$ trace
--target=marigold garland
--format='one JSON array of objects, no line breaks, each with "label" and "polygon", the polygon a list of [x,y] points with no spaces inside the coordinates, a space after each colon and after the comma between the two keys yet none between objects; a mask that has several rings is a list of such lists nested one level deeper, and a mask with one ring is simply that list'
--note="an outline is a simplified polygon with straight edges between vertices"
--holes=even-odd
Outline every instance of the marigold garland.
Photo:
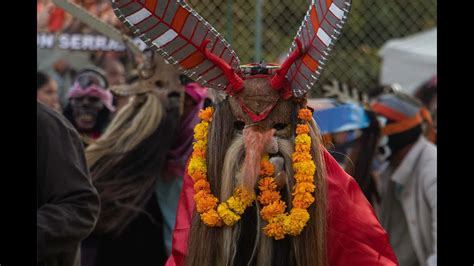
[{"label": "marigold garland", "polygon": [[196,209],[200,216],[202,221],[207,225],[212,227],[226,225],[230,226],[239,221],[246,208],[252,204],[255,198],[254,192],[245,191],[240,188],[236,188],[233,195],[225,202],[219,203],[218,198],[211,194],[210,185],[207,179],[206,151],[207,149],[207,135],[209,124],[212,120],[213,112],[213,108],[209,107],[200,111],[198,116],[203,120],[194,128],[194,137],[196,141],[193,145],[193,152],[188,167],[188,172],[194,182],[194,190],[195,192],[194,199],[196,203]]},{"label": "marigold garland", "polygon": [[[296,129],[295,150],[292,156],[293,168],[295,173],[294,177],[296,182],[292,192],[293,197],[292,202],[293,207],[289,212],[285,212],[287,205],[281,198],[274,176],[274,167],[270,161],[268,155],[263,156],[261,163],[260,178],[258,185],[260,193],[257,199],[263,206],[261,212],[262,218],[269,223],[262,229],[266,235],[277,240],[282,239],[287,235],[299,235],[310,219],[307,208],[315,201],[313,194],[315,190],[314,177],[316,168],[311,155],[311,139],[307,122],[312,119],[312,113],[309,109],[305,108],[299,111],[298,116],[305,123],[298,124]],[[235,189],[233,194],[227,201],[219,203],[218,199],[211,192],[207,176],[206,154],[207,146],[207,135],[209,124],[212,120],[213,109],[209,107],[200,111],[199,116],[202,120],[194,129],[194,136],[196,141],[193,145],[193,152],[188,167],[188,172],[194,182],[196,209],[205,224],[212,227],[226,225],[231,226],[240,220],[242,215],[255,199],[254,191],[246,191],[239,187]]]},{"label": "marigold garland", "polygon": [[258,197],[259,202],[264,206],[261,211],[262,218],[269,223],[263,228],[264,234],[277,240],[283,239],[286,234],[293,235],[299,235],[308,222],[310,217],[307,208],[313,203],[315,199],[312,194],[315,190],[314,177],[316,169],[310,152],[311,144],[311,138],[309,135],[309,127],[306,123],[312,119],[312,114],[309,109],[305,108],[299,111],[298,117],[304,121],[304,124],[298,124],[296,130],[297,136],[295,140],[295,151],[292,156],[293,167],[295,174],[296,183],[292,192],[293,197],[292,202],[293,207],[289,213],[285,212],[286,204],[282,201],[279,193],[276,189],[276,183],[274,178],[268,172],[269,156],[263,156],[261,163],[262,168],[266,168],[261,175],[262,179],[259,182],[260,193]]}]

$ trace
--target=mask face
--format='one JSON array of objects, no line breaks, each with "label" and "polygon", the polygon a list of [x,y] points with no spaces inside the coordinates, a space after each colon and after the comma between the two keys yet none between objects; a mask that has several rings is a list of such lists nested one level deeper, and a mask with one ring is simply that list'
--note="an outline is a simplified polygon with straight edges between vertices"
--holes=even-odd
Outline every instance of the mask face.
[{"label": "mask face", "polygon": [[73,111],[74,119],[75,123],[79,130],[85,131],[94,129],[97,120],[98,115],[100,111],[104,106],[99,97],[93,97],[85,96],[71,99],[71,103]]}]

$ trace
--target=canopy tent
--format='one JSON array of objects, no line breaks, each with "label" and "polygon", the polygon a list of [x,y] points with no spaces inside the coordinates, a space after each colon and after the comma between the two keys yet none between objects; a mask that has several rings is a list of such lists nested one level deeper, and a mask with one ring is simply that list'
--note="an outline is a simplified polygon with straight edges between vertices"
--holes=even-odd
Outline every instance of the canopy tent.
[{"label": "canopy tent", "polygon": [[380,78],[380,83],[385,85],[397,83],[400,84],[403,91],[409,94],[414,94],[416,89],[436,74],[437,74],[437,27],[433,29],[415,34],[404,38],[390,40],[384,44],[379,53],[383,60]]}]

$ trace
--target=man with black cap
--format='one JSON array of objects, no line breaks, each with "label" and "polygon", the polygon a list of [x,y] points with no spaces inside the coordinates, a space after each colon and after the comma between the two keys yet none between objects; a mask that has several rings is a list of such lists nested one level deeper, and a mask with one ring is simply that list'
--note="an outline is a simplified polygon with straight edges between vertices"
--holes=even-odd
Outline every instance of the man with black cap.
[{"label": "man with black cap", "polygon": [[428,111],[413,97],[398,92],[380,95],[371,105],[371,109],[380,117],[382,135],[380,148],[385,151],[386,164],[380,175],[382,200],[379,216],[381,223],[389,234],[391,244],[401,265],[436,265],[437,249],[437,147],[423,136],[425,122],[431,126],[431,118]]}]

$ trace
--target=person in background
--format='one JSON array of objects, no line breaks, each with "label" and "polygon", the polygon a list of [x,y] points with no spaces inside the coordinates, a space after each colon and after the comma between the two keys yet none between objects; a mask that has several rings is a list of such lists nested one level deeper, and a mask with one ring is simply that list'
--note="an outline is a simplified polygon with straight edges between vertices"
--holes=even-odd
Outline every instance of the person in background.
[{"label": "person in background", "polygon": [[430,266],[436,265],[437,251],[437,148],[424,137],[422,124],[426,121],[430,121],[429,114],[415,98],[399,92],[384,94],[376,98],[371,104],[371,108],[376,114],[381,124],[381,136],[379,144],[379,149],[384,150],[385,166],[381,168],[380,180],[381,204],[379,215],[381,223],[387,231],[390,237],[390,241],[401,266],[416,265]]},{"label": "person in background", "polygon": [[37,72],[37,100],[41,102],[56,111],[61,112],[61,107],[59,103],[58,92],[58,87],[56,81],[52,79],[48,76],[42,72]]},{"label": "person in background", "polygon": [[86,163],[83,147],[78,134],[71,124],[61,115],[37,101],[37,232],[37,265],[42,266],[50,265],[73,266],[80,266],[80,242],[88,236],[93,229],[99,215],[100,203],[98,194],[92,183]]},{"label": "person in background", "polygon": [[101,69],[96,69],[86,68],[76,76],[73,87],[70,89],[69,102],[65,108],[63,114],[75,127],[80,134],[83,141],[86,146],[99,137],[108,125],[111,115],[115,110],[112,93],[108,89],[108,84],[105,75]]},{"label": "person in background", "polygon": [[379,203],[380,199],[376,187],[376,181],[373,175],[372,170],[371,163],[376,153],[376,146],[378,139],[380,129],[374,113],[355,103],[344,102],[331,99],[318,99],[311,102],[316,108],[313,115],[316,122],[320,129],[326,147],[333,157],[337,160],[344,170],[356,180],[369,202],[374,206]]},{"label": "person in background", "polygon": [[110,60],[106,60],[104,66],[105,73],[108,83],[109,86],[119,85],[124,84],[126,80],[125,75],[125,68],[123,64],[118,60],[117,59],[114,59]]},{"label": "person in background", "polygon": [[436,143],[437,118],[437,74],[429,80],[420,87],[415,94],[415,97],[418,98],[429,111],[433,119],[433,131],[427,130],[427,138],[435,142]]},{"label": "person in background", "polygon": [[186,161],[192,150],[193,128],[199,121],[197,114],[203,105],[207,89],[195,83],[186,83],[174,66],[168,64],[160,57],[152,52],[145,65],[140,66],[138,79],[128,85],[118,85],[109,87],[115,96],[127,97],[128,101],[115,115],[103,135],[86,149],[86,157],[94,184],[99,192],[102,204],[100,216],[93,234],[83,242],[83,256],[84,266],[119,265],[162,265],[171,252],[172,233],[175,222],[177,205]]},{"label": "person in background", "polygon": [[64,59],[60,58],[58,60],[54,61],[51,68],[45,71],[50,77],[56,81],[58,88],[58,95],[60,104],[63,110],[68,103],[68,96],[70,87],[72,86],[73,80],[76,74],[76,70],[72,68],[68,62]]},{"label": "person in background", "polygon": [[113,95],[113,100],[116,110],[115,115],[128,103],[129,97],[125,95],[119,93],[115,93],[115,88],[118,88],[118,90],[123,87],[131,84],[139,78],[135,75],[126,80],[125,69],[124,65],[120,61],[116,59],[106,59],[104,64],[104,68],[109,87]]}]

